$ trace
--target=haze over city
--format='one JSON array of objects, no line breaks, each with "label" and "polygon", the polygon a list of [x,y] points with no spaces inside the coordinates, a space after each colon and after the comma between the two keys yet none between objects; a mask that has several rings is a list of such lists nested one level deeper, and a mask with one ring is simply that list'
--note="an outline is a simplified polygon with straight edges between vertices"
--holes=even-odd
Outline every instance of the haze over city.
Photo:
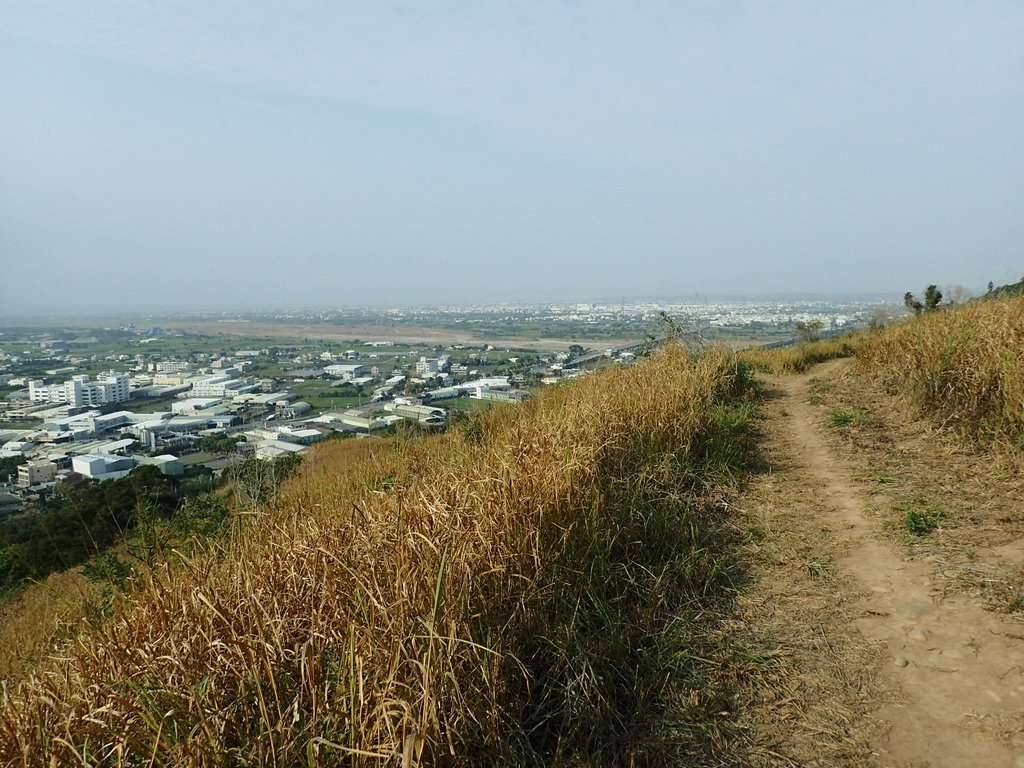
[{"label": "haze over city", "polygon": [[932,282],[975,290],[1021,278],[1024,235],[1024,5],[997,2],[761,3],[330,4],[62,2],[5,3],[0,18],[0,316],[93,312],[590,300],[596,297],[868,293],[898,296]]}]

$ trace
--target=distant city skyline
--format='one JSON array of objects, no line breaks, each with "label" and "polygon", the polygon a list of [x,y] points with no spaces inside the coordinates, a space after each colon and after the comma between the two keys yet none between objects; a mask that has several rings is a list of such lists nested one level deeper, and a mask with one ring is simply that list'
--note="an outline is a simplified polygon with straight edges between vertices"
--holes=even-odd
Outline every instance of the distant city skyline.
[{"label": "distant city skyline", "polygon": [[[497,312],[505,308],[517,309],[538,308],[570,308],[579,306],[615,308],[621,306],[631,312],[643,307],[692,307],[726,305],[788,304],[801,305],[819,304],[834,307],[849,303],[864,306],[887,305],[897,307],[902,306],[904,292],[863,293],[799,293],[771,292],[762,294],[707,294],[683,296],[572,297],[560,300],[475,302],[470,300],[447,302],[397,302],[357,305],[298,305],[200,308],[189,310],[117,310],[31,312],[0,314],[0,328],[6,319],[16,325],[35,320],[57,322],[61,320],[117,320],[129,323],[203,317],[248,318],[262,316],[310,315],[353,312],[374,315],[395,312],[461,312],[476,308]],[[911,291],[916,294],[924,293],[922,286]],[[982,295],[980,291],[969,296]]]},{"label": "distant city skyline", "polygon": [[938,0],[891,4],[704,2],[497,4],[385,2],[303,4],[38,0],[4,4],[0,29],[0,317],[260,310],[315,307],[614,301],[616,296],[898,295],[934,284],[982,292],[987,284],[1018,281],[1024,269],[1024,4]]}]

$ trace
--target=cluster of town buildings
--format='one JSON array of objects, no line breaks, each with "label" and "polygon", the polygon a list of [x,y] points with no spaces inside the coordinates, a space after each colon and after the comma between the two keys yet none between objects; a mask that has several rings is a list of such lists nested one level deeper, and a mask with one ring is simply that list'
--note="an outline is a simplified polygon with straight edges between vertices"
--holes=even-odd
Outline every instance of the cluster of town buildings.
[{"label": "cluster of town buildings", "polygon": [[[94,377],[79,373],[57,382],[5,376],[4,384],[27,388],[21,397],[0,405],[5,421],[39,422],[30,428],[0,429],[0,457],[21,457],[14,482],[0,492],[0,513],[19,510],[24,502],[60,483],[88,478],[100,480],[121,478],[138,465],[153,465],[167,475],[183,475],[190,461],[186,458],[202,438],[228,435],[238,450],[204,463],[215,473],[248,454],[265,460],[308,451],[310,445],[338,433],[373,434],[406,419],[428,426],[444,425],[448,415],[442,401],[465,397],[515,402],[528,395],[507,376],[456,381],[470,372],[446,356],[425,357],[390,376],[376,366],[369,366],[326,353],[318,360],[324,367],[290,370],[287,376],[299,382],[305,376],[331,379],[335,386],[348,384],[373,390],[365,405],[326,413],[314,413],[310,404],[279,388],[279,380],[246,375],[256,351],[243,350],[232,358],[215,359],[202,369],[178,360],[140,362],[132,373],[111,371]],[[150,398],[169,399],[167,410],[148,412],[126,408],[123,404],[138,406]],[[76,370],[72,367],[46,371],[53,379]],[[404,393],[409,381],[417,384],[415,397]]]},{"label": "cluster of town buildings", "polygon": [[315,312],[307,311],[277,312],[255,318],[298,323],[373,324],[383,315],[392,324],[406,324],[417,327],[448,327],[471,331],[480,328],[493,328],[497,323],[510,328],[564,327],[569,328],[614,328],[624,338],[643,336],[665,313],[682,325],[708,326],[718,328],[762,328],[791,329],[796,322],[820,322],[825,330],[847,328],[860,322],[885,297],[873,296],[856,297],[844,296],[826,300],[797,296],[767,298],[717,297],[692,297],[686,298],[625,298],[594,302],[482,304],[413,307],[369,308],[352,308]]}]

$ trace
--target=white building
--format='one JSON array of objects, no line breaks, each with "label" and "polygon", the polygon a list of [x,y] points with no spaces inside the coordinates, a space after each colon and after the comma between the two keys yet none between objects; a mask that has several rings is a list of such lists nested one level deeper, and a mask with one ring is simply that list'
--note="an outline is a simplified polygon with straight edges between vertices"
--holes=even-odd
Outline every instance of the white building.
[{"label": "white building", "polygon": [[17,480],[17,484],[24,488],[54,481],[57,473],[57,466],[49,461],[32,461],[18,467]]},{"label": "white building", "polygon": [[29,395],[32,402],[39,403],[56,403],[77,406],[90,406],[127,401],[130,397],[130,383],[128,374],[111,371],[91,382],[88,375],[79,375],[61,384],[45,386],[41,380],[29,381]]},{"label": "white building", "polygon": [[384,405],[384,409],[404,418],[418,421],[425,424],[444,424],[447,415],[444,409],[423,405],[392,402]]},{"label": "white building", "polygon": [[424,393],[424,398],[430,402],[463,397],[466,392],[465,388],[461,386],[451,386],[430,390]]},{"label": "white building", "polygon": [[401,421],[401,417],[390,413],[386,414],[365,409],[350,409],[340,413],[329,413],[318,417],[317,422],[328,426],[335,430],[362,433],[369,433],[385,429],[393,423]]},{"label": "white building", "polygon": [[236,378],[228,375],[219,375],[194,379],[191,393],[194,398],[216,398],[227,399],[242,394],[254,391],[259,385],[248,380]]},{"label": "white building", "polygon": [[193,379],[192,373],[187,371],[179,371],[177,372],[158,372],[152,376],[152,384],[160,386],[175,386],[186,385],[190,386]]},{"label": "white building", "polygon": [[304,401],[299,401],[292,403],[277,403],[276,410],[280,417],[286,419],[294,419],[307,413],[312,410],[311,404]]},{"label": "white building", "polygon": [[308,428],[293,428],[283,427],[277,431],[277,440],[284,441],[304,445],[308,445],[319,441],[325,438],[326,434],[316,429]]},{"label": "white building", "polygon": [[128,457],[97,453],[72,457],[72,470],[87,477],[100,480],[124,478],[135,466],[135,459]]},{"label": "white building", "polygon": [[171,404],[171,412],[176,415],[196,416],[198,412],[221,405],[223,402],[223,398],[211,397],[193,397],[176,402]]},{"label": "white building", "polygon": [[439,369],[439,361],[435,359],[430,359],[421,356],[419,361],[415,364],[415,372],[419,375],[432,375],[438,373]]},{"label": "white building", "polygon": [[469,393],[469,397],[480,399],[486,399],[485,392],[507,390],[510,388],[510,382],[508,377],[489,377],[466,382],[464,386]]},{"label": "white building", "polygon": [[365,366],[353,364],[334,364],[325,366],[324,371],[328,375],[340,378],[344,381],[350,381],[358,376],[365,370]]},{"label": "white building", "polygon": [[155,370],[158,372],[164,373],[190,371],[191,369],[191,363],[182,361],[164,361],[156,363]]},{"label": "white building", "polygon": [[415,368],[416,373],[421,376],[434,376],[440,373],[446,372],[450,367],[450,356],[444,355],[436,359],[429,359],[425,356],[421,356],[419,361],[416,363]]},{"label": "white building", "polygon": [[273,460],[291,454],[303,455],[309,451],[308,446],[277,440],[268,440],[258,444],[254,452],[255,459],[264,460]]},{"label": "white building", "polygon": [[29,440],[14,440],[4,443],[0,448],[0,457],[5,457],[22,456],[30,454],[36,447],[36,442]]}]

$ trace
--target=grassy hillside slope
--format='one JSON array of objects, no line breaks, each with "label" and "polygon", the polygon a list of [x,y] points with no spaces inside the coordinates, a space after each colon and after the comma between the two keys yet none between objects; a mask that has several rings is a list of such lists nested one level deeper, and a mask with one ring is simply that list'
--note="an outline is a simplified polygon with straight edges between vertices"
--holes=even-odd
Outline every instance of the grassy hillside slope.
[{"label": "grassy hillside slope", "polygon": [[905,395],[912,404],[944,425],[970,438],[985,441],[999,440],[1018,447],[1024,446],[1024,295],[1010,298],[978,301],[941,311],[929,313],[891,327],[857,345],[857,357],[861,368],[879,377],[891,388]]},{"label": "grassy hillside slope", "polygon": [[760,371],[790,374],[802,372],[821,362],[850,356],[854,353],[859,335],[851,333],[840,337],[802,343],[775,349],[754,348],[743,350],[740,354],[740,359]]},{"label": "grassy hillside slope", "polygon": [[916,409],[970,439],[1021,447],[1024,440],[1024,297],[1007,285],[982,299],[909,318],[877,330],[856,332],[842,337],[777,349],[751,349],[741,352],[739,358],[760,370],[782,373],[800,373],[827,359],[856,356],[859,370],[879,379],[894,393],[902,394]]},{"label": "grassy hillside slope", "polygon": [[607,765],[660,764],[671,756],[712,762],[730,693],[715,676],[711,609],[731,588],[717,508],[706,499],[707,478],[728,476],[740,460],[750,412],[739,398],[744,382],[729,354],[714,351],[695,358],[674,346],[634,367],[608,371],[550,391],[521,407],[494,409],[438,439],[396,443],[391,451],[346,466],[333,459],[330,446],[315,454],[272,509],[263,510],[221,553],[207,553],[149,575],[125,609],[99,628],[88,630],[35,676],[9,687],[0,715],[0,752],[11,764],[210,765]]}]

